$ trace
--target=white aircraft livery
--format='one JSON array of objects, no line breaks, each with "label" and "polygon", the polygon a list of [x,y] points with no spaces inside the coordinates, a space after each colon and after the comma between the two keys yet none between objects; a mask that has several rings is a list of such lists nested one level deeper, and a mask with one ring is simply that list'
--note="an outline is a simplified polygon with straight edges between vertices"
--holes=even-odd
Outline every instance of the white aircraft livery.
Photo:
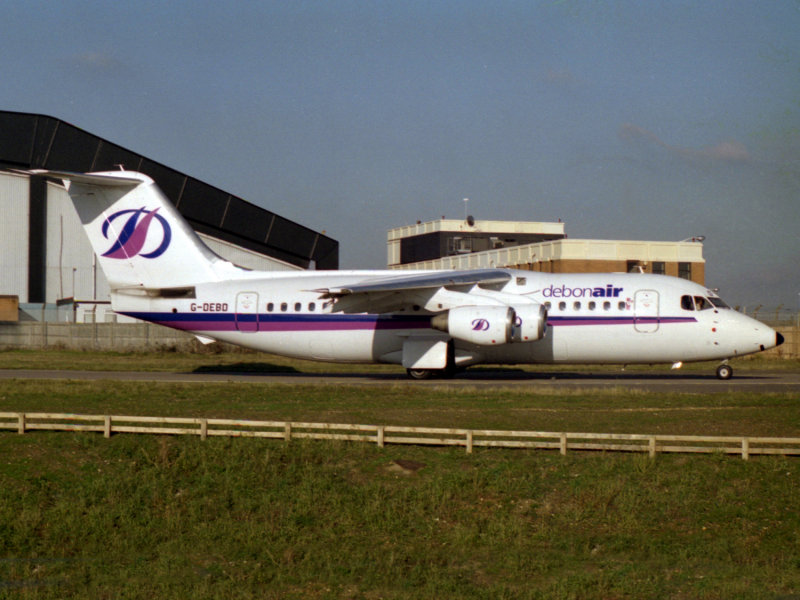
[{"label": "white aircraft livery", "polygon": [[555,274],[506,269],[451,271],[342,271],[254,272],[227,262],[208,249],[148,175],[127,171],[82,173],[37,170],[30,173],[62,179],[110,285],[112,309],[119,314],[194,333],[202,341],[218,340],[284,356],[327,361],[401,364],[414,379],[452,372],[479,363],[511,364],[580,363],[672,363],[675,368],[688,361],[720,360],[716,375],[723,380],[733,375],[728,359],[766,350],[783,343],[783,336],[767,326],[728,307],[714,292],[690,281],[662,275],[620,273]]}]

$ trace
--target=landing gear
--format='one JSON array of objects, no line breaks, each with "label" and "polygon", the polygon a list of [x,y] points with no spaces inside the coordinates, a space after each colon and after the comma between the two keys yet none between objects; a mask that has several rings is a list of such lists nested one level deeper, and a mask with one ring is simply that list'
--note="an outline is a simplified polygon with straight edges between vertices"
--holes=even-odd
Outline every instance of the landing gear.
[{"label": "landing gear", "polygon": [[727,364],[722,364],[717,367],[716,374],[717,378],[721,380],[727,380],[731,378],[733,374],[733,370],[731,366]]},{"label": "landing gear", "polygon": [[449,367],[444,369],[407,369],[407,373],[410,378],[417,380],[424,380],[436,378],[451,378],[456,374],[457,370],[456,368]]},{"label": "landing gear", "polygon": [[407,371],[408,376],[413,379],[418,380],[424,380],[432,378],[437,372],[436,370],[428,369],[416,369],[409,368]]}]

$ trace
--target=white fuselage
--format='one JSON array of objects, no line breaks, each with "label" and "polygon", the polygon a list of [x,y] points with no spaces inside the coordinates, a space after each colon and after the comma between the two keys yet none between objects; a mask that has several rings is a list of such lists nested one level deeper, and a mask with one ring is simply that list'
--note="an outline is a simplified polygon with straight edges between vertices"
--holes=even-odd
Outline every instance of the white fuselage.
[{"label": "white fuselage", "polygon": [[[456,365],[482,363],[657,363],[725,359],[760,351],[776,345],[776,331],[725,306],[714,294],[702,286],[681,279],[659,275],[633,274],[554,274],[508,270],[513,276],[502,288],[487,291],[476,286],[467,291],[479,307],[486,293],[507,301],[544,304],[547,308],[547,330],[542,340],[485,346],[454,339]],[[411,338],[449,340],[449,334],[430,328],[433,311],[425,309],[449,292],[444,288],[403,309],[391,312],[350,314],[340,311],[337,302],[324,298],[320,290],[338,288],[364,281],[366,277],[397,277],[397,271],[319,271],[288,274],[242,272],[240,278],[217,282],[196,284],[186,297],[151,297],[117,292],[111,296],[114,310],[126,315],[274,354],[325,361],[402,363],[403,342]]]}]

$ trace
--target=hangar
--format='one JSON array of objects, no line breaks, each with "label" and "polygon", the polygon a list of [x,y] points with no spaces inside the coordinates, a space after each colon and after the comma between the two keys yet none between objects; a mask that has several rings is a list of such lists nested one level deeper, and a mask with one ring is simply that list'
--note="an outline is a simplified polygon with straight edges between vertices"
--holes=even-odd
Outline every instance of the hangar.
[{"label": "hangar", "polygon": [[338,269],[338,241],[247,201],[53,117],[36,114],[0,111],[0,295],[18,297],[20,303],[56,303],[67,298],[88,302],[109,300],[108,287],[61,182],[17,172],[32,169],[45,169],[83,172],[115,170],[123,167],[150,175],[211,249],[224,258],[245,267],[264,270]]}]

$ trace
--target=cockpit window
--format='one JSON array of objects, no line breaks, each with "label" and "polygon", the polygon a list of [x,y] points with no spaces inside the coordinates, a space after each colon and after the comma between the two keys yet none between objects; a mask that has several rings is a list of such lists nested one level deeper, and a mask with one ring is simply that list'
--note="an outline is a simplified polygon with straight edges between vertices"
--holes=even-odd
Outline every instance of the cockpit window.
[{"label": "cockpit window", "polygon": [[699,296],[693,296],[685,295],[681,297],[681,309],[690,311],[694,310],[698,311],[709,310],[713,308],[729,308],[727,304],[718,297],[712,297],[708,298]]},{"label": "cockpit window", "polygon": [[712,306],[708,299],[699,296],[695,296],[694,299],[696,307],[696,310],[700,311],[704,310],[708,310],[712,308]]},{"label": "cockpit window", "polygon": [[727,309],[731,308],[720,298],[718,297],[709,297],[709,299],[708,299],[714,307],[719,308]]}]

